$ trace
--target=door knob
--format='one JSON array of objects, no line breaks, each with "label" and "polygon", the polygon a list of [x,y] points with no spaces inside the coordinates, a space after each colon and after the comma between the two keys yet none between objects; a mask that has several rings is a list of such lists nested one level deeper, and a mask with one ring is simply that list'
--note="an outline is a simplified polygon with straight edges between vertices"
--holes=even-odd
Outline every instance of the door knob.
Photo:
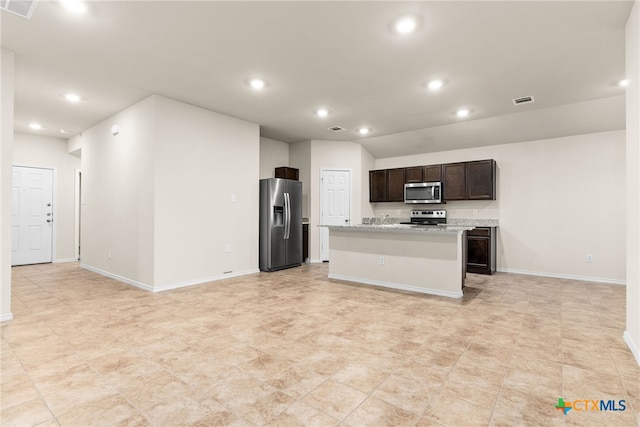
[{"label": "door knob", "polygon": [[53,221],[51,219],[47,219],[48,224],[49,223]]}]

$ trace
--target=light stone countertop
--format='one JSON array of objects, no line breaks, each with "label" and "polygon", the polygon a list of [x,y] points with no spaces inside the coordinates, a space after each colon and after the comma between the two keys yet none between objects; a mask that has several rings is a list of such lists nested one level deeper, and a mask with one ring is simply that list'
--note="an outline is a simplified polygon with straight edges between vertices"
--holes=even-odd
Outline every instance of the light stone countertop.
[{"label": "light stone countertop", "polygon": [[349,225],[319,225],[319,227],[326,227],[335,230],[390,232],[426,233],[440,233],[445,232],[452,233],[472,230],[477,227],[498,227],[499,219],[486,219],[476,218],[472,219],[460,218],[447,218],[447,225],[432,226],[428,226],[404,224],[400,224],[400,222],[409,222],[409,218],[386,218],[382,220],[379,218],[363,218],[363,224]]},{"label": "light stone countertop", "polygon": [[327,227],[331,230],[358,231],[369,232],[392,232],[415,233],[457,233],[474,229],[474,226],[445,225],[441,226],[429,226],[402,224],[399,224],[368,224],[346,225],[318,225],[321,227]]},{"label": "light stone countertop", "polygon": [[[499,219],[473,218],[453,218],[449,217],[447,220],[447,225],[452,226],[479,227],[499,227]],[[387,218],[374,217],[370,218],[364,217],[362,220],[362,224],[367,225],[369,224],[374,225],[391,225],[398,224],[402,222],[409,222],[410,218],[394,217],[385,217]]]},{"label": "light stone countertop", "polygon": [[476,218],[472,219],[458,218],[447,218],[448,225],[457,226],[487,227],[499,227],[499,219],[486,219]]}]

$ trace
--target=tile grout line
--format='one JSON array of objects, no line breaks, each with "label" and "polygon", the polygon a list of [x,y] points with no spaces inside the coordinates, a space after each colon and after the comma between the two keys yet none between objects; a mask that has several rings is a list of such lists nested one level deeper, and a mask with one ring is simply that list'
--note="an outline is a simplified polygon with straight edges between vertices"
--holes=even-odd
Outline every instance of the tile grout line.
[{"label": "tile grout line", "polygon": [[[61,425],[56,415],[45,400],[43,395],[41,391],[34,381],[33,379],[24,365],[21,359],[16,355],[12,345],[7,341],[7,344],[18,361],[29,381],[31,385],[36,392],[40,401],[47,409],[57,424]],[[23,404],[27,402],[23,402],[13,406],[13,407]],[[43,421],[46,422],[47,420]]]}]

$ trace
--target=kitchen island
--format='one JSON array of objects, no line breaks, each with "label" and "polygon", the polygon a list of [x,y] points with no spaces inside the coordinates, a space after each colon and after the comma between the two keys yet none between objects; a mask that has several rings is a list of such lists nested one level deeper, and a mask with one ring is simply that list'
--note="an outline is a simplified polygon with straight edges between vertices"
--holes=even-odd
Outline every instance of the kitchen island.
[{"label": "kitchen island", "polygon": [[329,278],[410,291],[456,298],[461,298],[465,274],[465,232],[475,227],[469,226],[421,226],[398,224],[328,226],[330,246]]}]

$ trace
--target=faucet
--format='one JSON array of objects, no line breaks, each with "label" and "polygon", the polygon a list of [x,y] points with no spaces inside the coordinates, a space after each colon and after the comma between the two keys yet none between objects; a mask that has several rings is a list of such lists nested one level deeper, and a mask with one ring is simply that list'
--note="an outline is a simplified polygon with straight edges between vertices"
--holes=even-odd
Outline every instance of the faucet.
[{"label": "faucet", "polygon": [[385,220],[390,216],[387,214],[381,214],[383,213],[380,214],[381,218],[381,224],[384,224]]}]

